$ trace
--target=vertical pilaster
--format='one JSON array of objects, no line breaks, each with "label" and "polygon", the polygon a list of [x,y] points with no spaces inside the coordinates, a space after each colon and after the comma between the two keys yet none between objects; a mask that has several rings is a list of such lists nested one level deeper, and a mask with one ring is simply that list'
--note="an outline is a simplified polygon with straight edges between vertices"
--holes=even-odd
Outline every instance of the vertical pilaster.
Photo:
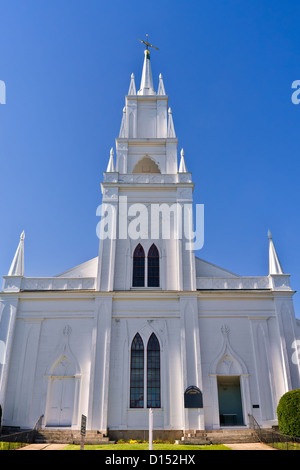
[{"label": "vertical pilaster", "polygon": [[292,292],[276,292],[274,295],[275,310],[277,315],[282,357],[284,372],[286,383],[286,391],[300,388],[300,367],[298,354],[295,354],[295,347],[297,338],[296,329],[296,322],[293,305],[292,296]]},{"label": "vertical pilaster", "polygon": [[[182,397],[187,387],[192,386],[198,387],[201,391],[203,390],[202,381],[200,342],[198,312],[197,297],[188,297],[180,296],[181,340],[182,369],[184,389],[182,392]],[[184,421],[184,429],[189,430],[204,429],[204,415],[203,408],[199,408],[195,409],[183,409]],[[182,406],[184,406],[184,401],[182,401]]]},{"label": "vertical pilaster", "polygon": [[114,287],[115,260],[116,248],[117,227],[118,213],[118,188],[112,186],[106,185],[103,190],[102,211],[102,218],[100,224],[101,228],[98,232],[100,238],[99,247],[99,255],[97,281],[97,290],[102,291],[113,291]]},{"label": "vertical pilaster", "polygon": [[0,300],[0,340],[2,352],[2,357],[0,363],[0,403],[3,409],[5,408],[5,399],[7,383],[8,374],[10,363],[12,346],[15,328],[18,300],[17,296]]},{"label": "vertical pilaster", "polygon": [[88,423],[89,429],[98,430],[105,433],[107,432],[108,408],[108,396],[109,380],[110,358],[111,331],[112,311],[112,297],[95,298],[95,318],[93,340],[93,352],[91,370],[91,386],[89,404],[89,419]]}]

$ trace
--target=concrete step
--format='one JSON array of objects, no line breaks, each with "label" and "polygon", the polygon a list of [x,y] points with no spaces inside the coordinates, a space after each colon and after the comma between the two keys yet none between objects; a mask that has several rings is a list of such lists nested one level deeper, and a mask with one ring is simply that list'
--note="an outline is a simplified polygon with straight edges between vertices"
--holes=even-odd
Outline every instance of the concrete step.
[{"label": "concrete step", "polygon": [[[57,443],[76,444],[80,444],[81,440],[81,435],[80,430],[70,430],[48,429],[42,429],[37,432],[35,439],[35,443]],[[85,444],[113,444],[115,441],[110,441],[109,437],[103,435],[103,433],[96,431],[86,431],[86,435],[84,439]]]},{"label": "concrete step", "polygon": [[220,429],[218,430],[206,430],[186,431],[183,437],[181,442],[184,444],[199,444],[207,442],[214,444],[231,443],[251,443],[258,442],[258,438],[256,433],[251,429]]}]

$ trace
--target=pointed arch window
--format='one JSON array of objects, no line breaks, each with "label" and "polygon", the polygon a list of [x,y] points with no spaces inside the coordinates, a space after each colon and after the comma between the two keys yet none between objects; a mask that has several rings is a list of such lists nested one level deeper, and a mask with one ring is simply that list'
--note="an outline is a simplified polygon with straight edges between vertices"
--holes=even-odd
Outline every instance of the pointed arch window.
[{"label": "pointed arch window", "polygon": [[138,332],[134,338],[132,342],[131,348],[130,385],[130,408],[144,408],[144,347],[143,342],[141,337]]},{"label": "pointed arch window", "polygon": [[159,274],[159,253],[157,248],[155,244],[154,245],[153,243],[148,252],[148,287],[159,287],[160,283]]},{"label": "pointed arch window", "polygon": [[160,347],[159,342],[155,334],[153,332],[149,339],[147,347],[147,408],[161,408],[160,391]]},{"label": "pointed arch window", "polygon": [[141,244],[138,244],[136,248],[135,249],[133,256],[133,274],[132,283],[133,287],[144,287],[145,285],[145,253],[143,248]]}]

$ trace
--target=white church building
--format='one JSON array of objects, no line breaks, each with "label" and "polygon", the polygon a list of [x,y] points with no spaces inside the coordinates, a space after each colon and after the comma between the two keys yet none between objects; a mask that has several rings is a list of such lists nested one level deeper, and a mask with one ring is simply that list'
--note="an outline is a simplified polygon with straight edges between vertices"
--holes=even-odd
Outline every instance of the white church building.
[{"label": "white church building", "polygon": [[[24,232],[0,293],[0,404],[3,410],[2,425],[31,429],[41,415],[43,428],[80,430],[81,414],[87,416],[87,429],[120,436],[134,436],[148,428],[149,407],[153,410],[154,429],[164,432],[166,436],[179,435],[189,430],[219,429],[226,427],[249,427],[249,414],[262,426],[269,427],[277,423],[276,409],[280,397],[289,390],[300,388],[300,369],[297,351],[300,335],[300,321],[295,318],[290,276],[284,273],[269,232],[269,272],[265,276],[243,277],[196,257],[192,242],[188,244],[185,229],[190,227],[194,185],[183,151],[178,156],[177,139],[168,97],[161,74],[158,80],[158,90],[154,91],[148,46],[145,51],[140,88],[136,90],[135,79],[132,74],[115,149],[111,151],[107,168],[101,185],[102,203],[99,209],[99,254],[94,258],[55,277],[26,277],[24,270]],[[204,215],[200,206],[198,216]]]}]

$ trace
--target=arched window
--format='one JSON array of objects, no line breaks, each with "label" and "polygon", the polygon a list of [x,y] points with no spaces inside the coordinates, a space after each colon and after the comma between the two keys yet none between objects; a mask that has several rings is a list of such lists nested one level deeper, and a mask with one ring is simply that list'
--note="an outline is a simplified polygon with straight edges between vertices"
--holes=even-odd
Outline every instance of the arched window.
[{"label": "arched window", "polygon": [[149,339],[147,347],[147,408],[161,408],[160,393],[160,348],[158,340],[155,334],[153,332]]},{"label": "arched window", "polygon": [[141,336],[137,333],[134,338],[132,342],[131,348],[130,387],[130,408],[144,408],[144,349],[143,342]]},{"label": "arched window", "polygon": [[149,156],[145,155],[142,159],[138,161],[133,170],[133,174],[154,173],[160,173],[159,167],[158,166],[155,161],[152,160]]},{"label": "arched window", "polygon": [[157,247],[153,243],[148,252],[148,287],[159,287],[160,282],[159,275],[159,253]]},{"label": "arched window", "polygon": [[139,243],[135,249],[133,256],[133,275],[132,286],[135,287],[144,287],[145,285],[145,253],[143,247]]}]

